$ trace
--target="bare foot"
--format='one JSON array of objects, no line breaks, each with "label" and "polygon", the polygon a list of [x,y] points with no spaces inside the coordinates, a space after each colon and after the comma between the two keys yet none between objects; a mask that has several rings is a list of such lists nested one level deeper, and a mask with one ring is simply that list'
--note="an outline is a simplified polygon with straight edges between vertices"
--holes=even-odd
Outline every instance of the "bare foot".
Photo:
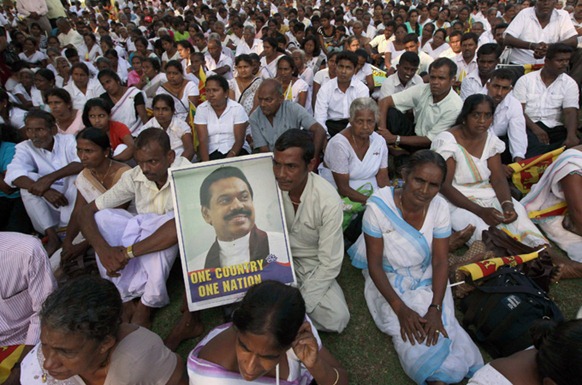
[{"label": "bare foot", "polygon": [[182,341],[198,337],[204,332],[204,327],[200,318],[199,312],[190,312],[186,309],[183,313],[178,323],[174,327],[168,336],[164,341],[165,344],[170,350],[175,351]]},{"label": "bare foot", "polygon": [[131,319],[131,323],[141,326],[150,330],[152,322],[151,320],[152,312],[152,308],[145,305],[139,300],[135,307],[135,311]]},{"label": "bare foot", "polygon": [[562,277],[564,265],[563,263],[559,263],[561,264],[554,265],[554,266],[551,273],[550,278],[551,283],[557,284]]},{"label": "bare foot", "polygon": [[[565,279],[582,278],[582,263],[574,261],[566,257],[553,253],[551,255],[553,264],[559,269],[561,279]],[[552,279],[553,283],[555,281]]]},{"label": "bare foot", "polygon": [[463,246],[471,237],[475,231],[476,227],[472,225],[468,225],[467,227],[463,229],[452,234],[449,240],[449,251],[453,251]]},{"label": "bare foot", "polygon": [[45,231],[47,232],[46,233],[47,241],[44,246],[47,253],[49,257],[53,255],[61,246],[62,242],[54,228],[50,228]]},{"label": "bare foot", "polygon": [[137,303],[136,304],[136,299],[123,303],[122,314],[122,322],[129,323],[130,323],[135,311]]}]

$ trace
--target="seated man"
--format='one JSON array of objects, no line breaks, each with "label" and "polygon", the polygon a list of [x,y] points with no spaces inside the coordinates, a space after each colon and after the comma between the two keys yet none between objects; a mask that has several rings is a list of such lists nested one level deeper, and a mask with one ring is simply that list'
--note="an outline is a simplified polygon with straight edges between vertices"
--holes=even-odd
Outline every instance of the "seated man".
[{"label": "seated man", "polygon": [[[496,106],[493,122],[490,129],[493,133],[506,143],[506,149],[502,156],[502,162],[505,164],[522,161],[525,157],[528,142],[526,128],[525,118],[518,100],[510,93],[514,79],[514,73],[508,69],[497,69],[491,75],[491,77],[486,85],[487,93],[493,100]],[[514,173],[512,169],[507,169],[508,174]]]},{"label": "seated man", "polygon": [[577,83],[566,73],[573,49],[565,44],[550,44],[545,55],[544,67],[540,70],[530,73],[521,77],[515,85],[514,96],[519,100],[523,107],[526,121],[528,142],[526,158],[542,154],[556,149],[562,146],[572,147],[580,143],[577,134],[577,123],[579,104],[579,89]]},{"label": "seated man", "polygon": [[207,70],[211,71],[215,74],[223,76],[224,78],[228,80],[232,79],[233,60],[228,56],[223,53],[222,45],[219,39],[214,38],[210,38],[208,42],[207,51],[205,55],[205,61]]},{"label": "seated man", "polygon": [[46,236],[48,241],[45,246],[49,256],[61,246],[61,241],[57,233],[58,229],[67,226],[74,206],[77,192],[74,183],[76,176],[83,168],[77,155],[75,138],[71,135],[58,134],[54,117],[48,112],[34,109],[29,112],[25,119],[25,130],[29,139],[16,145],[16,150],[13,160],[8,166],[4,180],[10,186],[19,188],[24,205],[36,231]]},{"label": "seated man", "polygon": [[[462,107],[462,101],[452,88],[457,70],[456,65],[448,58],[439,58],[430,65],[429,72],[430,84],[421,84],[382,99],[379,103],[380,115],[378,126],[378,133],[384,137],[388,144],[398,146],[402,145],[414,148],[429,148],[433,138],[440,132],[452,127]],[[410,122],[402,113],[413,108],[415,119],[415,123]]]},{"label": "seated man", "polygon": [[[434,60],[432,57],[423,51],[419,51],[419,47],[418,36],[414,33],[409,33],[403,38],[404,50],[407,52],[412,52],[417,54],[419,58],[419,65],[416,73],[428,82],[428,70],[430,65]],[[392,61],[392,68],[395,68],[398,64],[402,55],[400,55]]]},{"label": "seated man", "polygon": [[478,36],[475,34],[470,32],[462,35],[461,40],[461,52],[452,59],[457,66],[457,73],[456,75],[457,85],[460,86],[469,73],[470,73],[477,69],[476,52],[478,45]]},{"label": "seated man", "polygon": [[284,93],[280,82],[274,79],[267,79],[262,82],[257,91],[257,97],[259,102],[259,106],[251,115],[249,121],[255,146],[259,151],[264,152],[273,151],[275,142],[280,135],[289,129],[302,127],[310,131],[313,135],[316,151],[315,153],[318,157],[322,150],[326,135],[325,131],[321,125],[301,106],[297,103],[288,100],[284,100]]},{"label": "seated man", "polygon": [[438,57],[452,59],[456,56],[461,53],[461,39],[463,34],[459,31],[453,30],[449,35],[448,40],[449,48],[441,53]]},{"label": "seated man", "polygon": [[420,61],[418,55],[413,52],[404,52],[399,58],[399,62],[396,66],[396,73],[389,76],[383,82],[380,90],[379,99],[387,97],[410,88],[416,85],[423,84],[423,80],[417,73]]},{"label": "seated man", "polygon": [[314,116],[317,122],[326,129],[328,135],[332,137],[346,127],[348,123],[349,113],[349,107],[353,100],[362,97],[369,97],[369,92],[368,87],[362,82],[353,78],[358,61],[357,57],[354,53],[347,51],[343,51],[336,56],[336,69],[337,77],[325,83],[318,91],[315,106]]},{"label": "seated man", "polygon": [[499,58],[502,52],[500,47],[494,43],[487,43],[480,47],[477,52],[477,69],[469,73],[462,83],[460,96],[463,101],[470,95],[479,93],[484,94],[486,93],[486,85],[492,73],[495,69],[497,64],[499,64]]},{"label": "seated man", "polygon": [[[124,173],[120,180],[109,190],[81,210],[79,220],[83,234],[96,251],[99,269],[102,277],[111,280],[119,290],[124,304],[124,319],[144,327],[149,327],[151,323],[151,309],[163,307],[169,303],[166,281],[178,252],[177,237],[168,172],[168,168],[188,165],[189,161],[182,157],[176,157],[170,146],[169,138],[165,131],[155,128],[150,128],[141,132],[135,142],[135,158],[138,166]],[[133,215],[125,210],[109,210],[131,202],[135,203],[137,215]],[[136,307],[133,299],[139,299]]]},{"label": "seated man", "polygon": [[0,268],[2,279],[0,279],[0,325],[0,382],[9,385],[19,384],[20,372],[18,364],[39,341],[40,335],[40,328],[39,313],[46,298],[56,287],[56,282],[52,273],[47,255],[40,241],[33,236],[10,232],[0,232]]},{"label": "seated man", "polygon": [[350,315],[342,290],[336,280],[340,272],[344,254],[344,247],[342,230],[343,210],[342,201],[336,191],[326,180],[312,172],[315,165],[313,143],[307,132],[295,129],[287,131],[280,136],[275,145],[273,169],[279,187],[283,192],[283,202],[295,272],[301,293],[306,303],[306,311],[318,330],[332,332],[342,332],[348,323]]}]

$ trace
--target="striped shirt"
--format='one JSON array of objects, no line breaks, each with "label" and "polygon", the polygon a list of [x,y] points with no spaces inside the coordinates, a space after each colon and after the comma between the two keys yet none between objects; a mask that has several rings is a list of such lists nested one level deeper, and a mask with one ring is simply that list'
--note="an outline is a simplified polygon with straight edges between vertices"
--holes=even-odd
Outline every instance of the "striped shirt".
[{"label": "striped shirt", "polygon": [[40,327],[39,312],[46,298],[56,287],[56,282],[51,270],[47,254],[39,240],[33,236],[10,232],[0,232],[0,346],[6,346],[22,344],[29,345],[35,345],[39,342],[40,334]]}]

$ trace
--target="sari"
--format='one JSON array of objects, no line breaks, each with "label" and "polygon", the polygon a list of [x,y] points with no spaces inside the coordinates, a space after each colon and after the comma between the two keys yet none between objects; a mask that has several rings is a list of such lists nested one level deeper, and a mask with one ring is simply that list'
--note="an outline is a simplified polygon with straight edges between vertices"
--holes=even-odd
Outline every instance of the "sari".
[{"label": "sari", "polygon": [[[430,202],[422,228],[418,231],[404,220],[394,201],[394,188],[386,187],[377,191],[368,201],[363,220],[363,232],[371,237],[383,239],[383,269],[391,285],[402,300],[408,307],[423,317],[433,300],[432,281],[432,242],[434,238],[448,238],[451,232],[447,203],[443,198],[437,196]],[[376,286],[369,274],[367,260],[365,240],[363,233],[348,251],[354,266],[363,270],[365,281],[364,295],[371,314],[378,328],[383,332],[391,336],[400,361],[406,374],[418,384],[424,384],[428,381],[441,381],[447,383],[459,383],[465,376],[470,376],[484,364],[479,350],[455,318],[455,309],[450,288],[446,289],[442,307],[442,323],[450,338],[439,337],[437,344],[429,347],[424,344],[412,344],[402,339],[399,320],[397,315]]]},{"label": "sari", "polygon": [[256,77],[245,89],[241,91],[237,82],[236,78],[229,81],[229,85],[230,89],[234,91],[236,101],[243,106],[247,115],[251,114],[254,102],[254,98],[257,90],[262,82],[263,79],[260,77]]},{"label": "sari", "polygon": [[139,106],[140,98],[143,104],[145,104],[145,99],[142,93],[142,91],[134,87],[129,87],[124,94],[114,106],[111,111],[111,120],[122,122],[128,127],[132,135],[139,132],[143,124],[136,110],[136,100]]}]

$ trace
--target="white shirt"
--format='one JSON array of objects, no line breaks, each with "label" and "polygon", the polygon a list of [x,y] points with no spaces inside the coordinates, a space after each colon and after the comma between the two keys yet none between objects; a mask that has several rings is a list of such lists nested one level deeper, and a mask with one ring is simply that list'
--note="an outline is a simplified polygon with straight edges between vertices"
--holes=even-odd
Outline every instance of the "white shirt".
[{"label": "white shirt", "polygon": [[435,49],[433,49],[431,45],[432,39],[431,39],[422,47],[422,51],[426,53],[434,59],[438,58],[440,54],[448,50],[452,51],[452,50],[448,44],[444,43],[440,46]]},{"label": "white shirt", "polygon": [[324,128],[326,120],[339,120],[349,118],[349,108],[353,100],[357,98],[369,96],[369,89],[365,84],[358,80],[353,78],[345,93],[339,89],[337,77],[322,85],[317,95],[314,117]]},{"label": "white shirt", "polygon": [[423,84],[423,80],[420,76],[416,74],[404,85],[401,82],[399,78],[397,72],[387,77],[382,84],[380,91],[379,98],[380,99],[390,96],[419,84]]},{"label": "white shirt", "polygon": [[[170,140],[171,149],[175,152],[176,156],[181,156],[184,151],[184,146],[182,138],[185,134],[192,133],[190,126],[185,121],[174,116],[168,127],[165,131],[168,135]],[[148,128],[154,127],[155,128],[163,129],[155,117],[154,117],[144,124],[140,132]]]},{"label": "white shirt", "polygon": [[[575,19],[574,14],[573,12],[571,15],[571,20],[575,28],[579,28],[582,27],[582,22],[579,22]],[[577,38],[578,44],[578,48],[582,48],[582,36],[578,36]]]},{"label": "white shirt", "polygon": [[446,97],[438,103],[434,103],[429,84],[421,84],[408,89],[392,96],[396,108],[402,112],[404,112],[412,108],[415,116],[415,132],[417,136],[423,136],[432,141],[437,134],[452,127],[462,107],[463,103],[460,97],[451,89]]},{"label": "white shirt", "polygon": [[[247,123],[249,119],[242,105],[228,98],[226,108],[219,118],[212,107],[207,101],[198,106],[194,120],[195,124],[207,125],[208,137],[208,149],[209,155],[217,150],[223,154],[227,154],[231,149],[235,141],[234,129],[234,125],[239,124]],[[250,149],[245,141],[244,149],[250,152]]]},{"label": "white shirt", "polygon": [[567,74],[562,74],[547,88],[541,77],[541,70],[524,75],[518,79],[514,89],[514,95],[521,104],[525,104],[525,112],[534,123],[540,121],[550,128],[562,125],[561,118],[563,109],[568,108],[579,108],[578,100],[579,96],[578,84]]},{"label": "white shirt", "polygon": [[61,47],[65,47],[70,44],[74,46],[75,47],[79,47],[85,44],[82,36],[75,30],[74,29],[70,29],[70,30],[67,34],[61,33],[58,35],[58,39],[61,45]]},{"label": "white shirt", "polygon": [[247,43],[245,39],[241,39],[240,43],[237,46],[235,56],[238,56],[242,54],[246,54],[255,53],[259,55],[262,53],[263,49],[263,44],[261,40],[259,39],[254,39],[252,47],[250,47]]},{"label": "white shirt", "polygon": [[315,73],[313,80],[314,83],[318,83],[321,87],[322,86],[327,82],[330,80],[329,72],[329,68],[325,68],[325,69],[320,70]]},{"label": "white shirt", "polygon": [[35,64],[43,60],[47,59],[46,55],[40,51],[35,51],[31,56],[27,56],[24,52],[21,52],[18,56],[20,59],[28,63]]},{"label": "white shirt", "polygon": [[[540,23],[535,14],[535,8],[531,7],[520,11],[512,21],[504,33],[504,36],[509,35],[524,41],[536,43],[543,42],[550,44],[565,40],[573,36],[577,36],[577,33],[573,25],[569,15],[566,11],[553,9],[550,21],[546,27],[542,29]],[[509,63],[524,64],[543,64],[545,59],[534,59],[532,50],[513,48],[509,58]]]},{"label": "white shirt", "polygon": [[457,73],[456,77],[458,81],[462,82],[466,78],[468,74],[472,72],[478,68],[477,61],[477,57],[476,53],[469,63],[466,63],[461,52],[452,59],[457,66]]},{"label": "white shirt", "polygon": [[205,58],[206,66],[209,71],[214,71],[212,70],[226,66],[229,66],[229,71],[222,76],[226,79],[229,80],[233,78],[232,69],[233,71],[233,62],[231,58],[221,52],[218,62],[208,53],[205,54]]},{"label": "white shirt", "polygon": [[489,130],[498,137],[508,136],[509,142],[509,148],[512,159],[519,157],[524,159],[528,144],[525,119],[520,102],[510,92],[499,104],[496,108],[492,125]]},{"label": "white shirt", "polygon": [[73,103],[73,108],[78,110],[82,110],[85,105],[87,100],[98,97],[105,92],[100,82],[96,79],[89,79],[85,95],[80,90],[75,84],[74,81],[71,81],[63,88],[68,91],[71,96]]},{"label": "white shirt", "polygon": [[[419,51],[418,54],[420,62],[418,69],[416,73],[419,74],[424,73],[428,73],[429,71],[429,67],[432,63],[434,60],[431,56],[426,53],[422,51]],[[400,59],[402,55],[399,55],[396,59],[392,61],[392,65],[395,66],[399,64]]]},{"label": "white shirt", "polygon": [[482,82],[477,69],[468,74],[463,81],[461,85],[461,89],[460,96],[463,101],[471,95],[476,94],[487,94],[487,88]]},{"label": "white shirt", "polygon": [[383,54],[388,48],[388,47],[390,40],[385,38],[385,37],[384,33],[373,38],[368,44],[373,48],[377,48],[378,53]]}]

